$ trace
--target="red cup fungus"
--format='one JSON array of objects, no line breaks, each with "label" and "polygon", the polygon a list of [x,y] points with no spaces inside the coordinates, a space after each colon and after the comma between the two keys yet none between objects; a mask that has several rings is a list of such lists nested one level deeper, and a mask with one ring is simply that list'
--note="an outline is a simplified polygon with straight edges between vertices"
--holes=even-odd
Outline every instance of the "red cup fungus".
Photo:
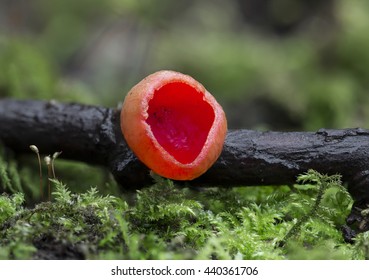
[{"label": "red cup fungus", "polygon": [[164,177],[176,180],[191,180],[206,172],[217,159],[221,153],[227,130],[227,121],[223,110],[212,95],[198,81],[187,75],[172,71],[163,70],[150,75],[133,87],[127,95],[122,106],[121,117],[121,129],[128,145],[139,159],[149,168],[156,173]]}]

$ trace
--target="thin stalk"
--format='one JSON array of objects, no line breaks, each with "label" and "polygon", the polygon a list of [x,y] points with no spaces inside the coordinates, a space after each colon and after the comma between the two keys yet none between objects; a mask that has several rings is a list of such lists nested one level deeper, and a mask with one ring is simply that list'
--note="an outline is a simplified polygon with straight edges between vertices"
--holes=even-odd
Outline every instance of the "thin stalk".
[{"label": "thin stalk", "polygon": [[51,183],[50,179],[52,178],[53,174],[51,161],[52,161],[50,156],[46,156],[44,159],[47,166],[48,172],[48,200],[51,201]]},{"label": "thin stalk", "polygon": [[30,145],[30,149],[34,152],[36,153],[38,159],[39,169],[39,177],[40,185],[39,190],[41,198],[42,201],[43,199],[43,182],[42,167],[41,160],[38,148],[34,145]]}]

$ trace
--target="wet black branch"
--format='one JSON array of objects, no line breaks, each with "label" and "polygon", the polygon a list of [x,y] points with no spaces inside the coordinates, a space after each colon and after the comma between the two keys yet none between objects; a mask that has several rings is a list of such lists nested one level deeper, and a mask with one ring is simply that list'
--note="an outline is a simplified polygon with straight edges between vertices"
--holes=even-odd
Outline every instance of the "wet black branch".
[{"label": "wet black branch", "polygon": [[[195,186],[209,185],[230,187],[241,185],[274,185],[291,184],[295,182],[296,176],[312,168],[324,174],[341,174],[348,184],[350,192],[356,201],[369,201],[369,130],[357,129],[333,130],[322,129],[317,132],[263,132],[247,130],[239,130],[229,131],[222,154],[210,170],[200,177],[188,183]],[[30,153],[29,145],[34,144],[45,154],[51,154],[57,151],[63,151],[64,158],[106,166],[124,189],[135,189],[153,183],[148,170],[133,154],[127,146],[120,131],[119,118],[119,110],[115,109],[77,104],[66,104],[53,101],[49,102],[29,100],[0,99],[0,141],[17,153]]]}]

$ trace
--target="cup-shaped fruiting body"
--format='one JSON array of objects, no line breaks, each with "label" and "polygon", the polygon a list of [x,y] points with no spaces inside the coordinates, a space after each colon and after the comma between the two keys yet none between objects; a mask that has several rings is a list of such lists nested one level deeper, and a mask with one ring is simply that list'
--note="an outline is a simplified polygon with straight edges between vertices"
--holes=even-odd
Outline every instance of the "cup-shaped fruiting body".
[{"label": "cup-shaped fruiting body", "polygon": [[209,92],[198,81],[187,75],[172,71],[163,70],[150,75],[133,87],[127,95],[122,106],[121,117],[121,129],[128,145],[139,159],[149,168],[156,173],[164,177],[176,180],[191,180],[199,176],[208,170],[218,158],[222,150],[227,131],[227,122],[223,109]]}]

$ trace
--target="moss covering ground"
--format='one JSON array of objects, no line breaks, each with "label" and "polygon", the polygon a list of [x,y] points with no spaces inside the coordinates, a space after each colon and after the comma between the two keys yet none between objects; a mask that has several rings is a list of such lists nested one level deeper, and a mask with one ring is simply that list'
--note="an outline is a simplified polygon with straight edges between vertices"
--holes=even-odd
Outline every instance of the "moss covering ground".
[{"label": "moss covering ground", "polygon": [[[179,187],[169,180],[153,175],[156,183],[150,187],[131,193],[121,193],[112,181],[103,188],[91,187],[70,191],[75,186],[68,186],[55,179],[50,179],[50,186],[45,181],[44,192],[50,187],[52,191],[51,202],[46,198],[42,201],[32,199],[40,195],[31,193],[38,190],[38,171],[32,176],[19,167],[14,159],[5,158],[3,153],[0,166],[0,185],[5,186],[4,193],[0,197],[0,258],[5,259],[363,259],[368,258],[369,237],[367,233],[359,234],[354,245],[344,242],[340,228],[343,224],[352,204],[352,200],[340,182],[340,176],[325,176],[313,171],[301,175],[294,186],[263,187],[207,188],[195,189]],[[64,167],[61,163],[60,174]],[[90,167],[85,166],[87,172]]]}]

